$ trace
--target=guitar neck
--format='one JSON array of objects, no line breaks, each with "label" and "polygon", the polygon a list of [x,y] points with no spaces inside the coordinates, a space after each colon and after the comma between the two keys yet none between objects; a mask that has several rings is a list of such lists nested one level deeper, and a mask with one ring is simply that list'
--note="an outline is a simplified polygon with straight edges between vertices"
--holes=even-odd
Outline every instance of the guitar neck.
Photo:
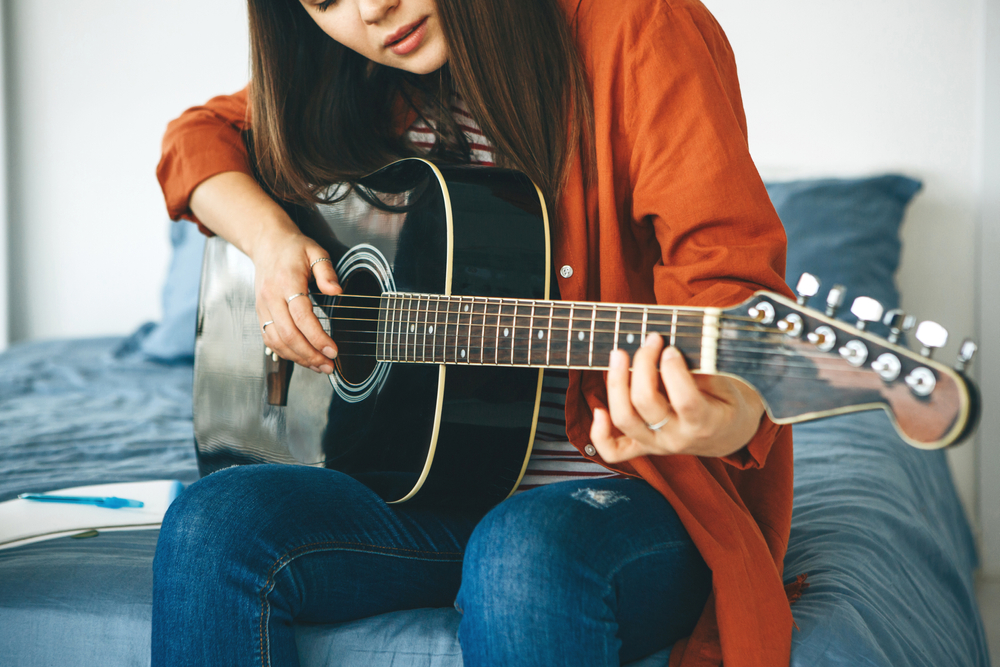
[{"label": "guitar neck", "polygon": [[723,312],[717,308],[647,306],[404,293],[385,293],[380,298],[376,342],[376,356],[380,361],[423,363],[558,368],[607,369],[611,351],[618,348],[634,353],[649,333],[660,333],[667,344],[676,346],[690,361],[694,370],[714,373]]}]

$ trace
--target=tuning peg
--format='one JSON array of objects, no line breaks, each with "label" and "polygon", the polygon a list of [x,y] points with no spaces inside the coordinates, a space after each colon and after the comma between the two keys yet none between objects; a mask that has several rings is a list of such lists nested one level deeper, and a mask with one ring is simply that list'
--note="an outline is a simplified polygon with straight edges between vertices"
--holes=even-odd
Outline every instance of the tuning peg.
[{"label": "tuning peg", "polygon": [[978,349],[977,345],[972,339],[968,338],[962,343],[958,356],[958,360],[955,366],[955,370],[962,372],[964,371],[967,365],[975,355]]},{"label": "tuning peg", "polygon": [[802,273],[796,287],[797,301],[799,305],[805,305],[809,298],[814,296],[819,292],[820,282],[814,275],[807,273]]},{"label": "tuning peg", "polygon": [[877,322],[881,320],[884,308],[878,301],[869,297],[862,296],[855,299],[850,310],[858,319],[856,326],[859,330],[864,330],[868,322]]},{"label": "tuning peg", "polygon": [[883,324],[890,329],[890,334],[887,338],[888,342],[895,344],[898,342],[902,332],[902,325],[905,318],[905,314],[903,310],[899,309],[891,309],[884,314],[883,320]]},{"label": "tuning peg", "polygon": [[948,333],[946,329],[938,323],[931,321],[924,321],[917,327],[915,335],[918,341],[922,344],[921,355],[928,358],[932,356],[933,350],[942,347],[947,343],[948,337]]},{"label": "tuning peg", "polygon": [[832,287],[827,296],[826,303],[826,309],[825,314],[829,317],[834,317],[839,309],[843,304],[846,296],[846,287],[838,284]]}]

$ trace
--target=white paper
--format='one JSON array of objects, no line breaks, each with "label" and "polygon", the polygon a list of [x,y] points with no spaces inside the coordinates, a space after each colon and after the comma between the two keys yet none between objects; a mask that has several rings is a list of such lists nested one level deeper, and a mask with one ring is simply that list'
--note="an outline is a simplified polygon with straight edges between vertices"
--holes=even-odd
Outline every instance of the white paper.
[{"label": "white paper", "polygon": [[176,480],[150,481],[95,485],[48,491],[46,495],[116,497],[143,501],[144,507],[114,509],[89,505],[50,502],[16,499],[0,503],[0,550],[29,543],[94,530],[123,529],[145,529],[158,527],[169,505],[184,487]]}]

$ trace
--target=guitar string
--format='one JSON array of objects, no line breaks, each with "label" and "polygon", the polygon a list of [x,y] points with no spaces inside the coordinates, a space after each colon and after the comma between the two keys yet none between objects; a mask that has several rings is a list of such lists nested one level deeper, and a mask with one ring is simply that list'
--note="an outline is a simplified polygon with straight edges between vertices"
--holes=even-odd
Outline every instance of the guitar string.
[{"label": "guitar string", "polygon": [[[595,311],[594,304],[587,302],[556,302],[544,300],[533,301],[527,300],[504,299],[503,301],[496,300],[485,305],[496,305],[509,308],[527,308],[531,306],[544,308],[570,310],[570,303],[574,304],[574,309],[579,312]],[[644,313],[657,316],[668,316],[676,312],[679,316],[704,318],[705,308],[664,306],[653,304],[647,306],[621,305],[621,312],[639,315]],[[381,306],[362,306],[351,304],[314,304],[313,308],[328,309],[339,308],[351,310],[371,310],[381,312],[391,310]],[[526,317],[520,313],[461,311],[446,309],[437,311],[443,314],[465,314],[490,317],[498,315],[505,317]],[[392,313],[421,313],[430,312],[431,301],[427,301],[427,308],[391,308]],[[759,322],[756,318],[721,313],[719,316],[734,321]],[[600,312],[615,312],[619,309],[619,304],[596,304],[596,310]],[[447,303],[462,305],[462,301],[448,300]],[[381,297],[369,297],[350,295],[350,298],[383,298]],[[574,321],[590,321],[590,318],[574,318]],[[613,322],[613,319],[598,318],[597,321]],[[400,300],[412,300],[407,297],[388,297]],[[555,319],[567,319],[553,313],[551,317]],[[549,316],[538,315],[538,318],[547,319]],[[444,299],[451,299],[449,296],[436,303],[445,303]],[[464,305],[477,305],[470,302]]]},{"label": "guitar string", "polygon": [[[529,346],[517,345],[511,347],[450,345],[446,342],[440,345],[432,340],[430,361],[427,360],[426,343],[399,342],[388,344],[394,348],[388,356],[377,353],[371,354],[356,352],[345,347],[341,352],[343,356],[370,357],[382,358],[387,361],[442,363],[453,357],[457,363],[472,363],[478,353],[481,365],[506,365],[498,362],[487,363],[483,360],[490,356],[497,358],[498,354],[521,354],[526,358],[534,354],[551,356],[551,347],[542,347],[542,341],[532,342]],[[871,374],[863,367],[845,367],[842,359],[833,355],[807,355],[789,351],[764,350],[730,346],[731,340],[723,340],[716,352],[717,358],[736,363],[778,366],[785,368],[804,368],[826,371]],[[337,344],[343,346],[385,346],[380,341],[344,340]],[[795,363],[796,358],[811,358],[819,362],[832,362],[827,364],[819,363]],[[557,341],[556,357],[563,358],[564,341]],[[700,349],[696,352],[684,352],[687,359],[700,358]],[[576,350],[576,357],[589,356],[586,351]],[[459,358],[461,350],[466,350],[466,359]],[[550,364],[553,368],[560,368],[568,364]],[[437,349],[441,348],[441,360],[437,359]],[[750,353],[756,356],[747,356],[740,353]],[[593,368],[604,368],[607,366],[593,366]],[[774,359],[785,356],[783,361]],[[571,363],[568,365],[589,365]]]},{"label": "guitar string", "polygon": [[[445,337],[456,335],[455,352],[462,348],[457,344],[457,337],[471,335],[470,329],[479,328],[492,329],[495,337],[499,331],[492,322],[493,317],[510,318],[514,319],[510,326],[515,329],[527,329],[532,332],[546,330],[559,333],[568,332],[586,333],[586,329],[597,322],[615,322],[619,330],[595,329],[592,334],[611,335],[629,334],[620,330],[622,326],[637,325],[650,324],[648,320],[649,309],[645,307],[599,305],[595,308],[581,307],[580,312],[585,313],[588,309],[595,314],[598,309],[606,312],[613,310],[618,314],[644,314],[646,322],[619,317],[615,320],[593,317],[561,317],[555,314],[530,316],[518,314],[516,309],[524,306],[522,301],[511,299],[502,301],[492,301],[494,305],[498,303],[515,307],[515,313],[505,314],[499,309],[494,314],[486,310],[480,313],[476,309],[455,311],[448,308],[444,311],[436,311],[435,314],[445,315],[445,322],[438,326],[445,326]],[[428,307],[424,309],[408,307],[400,308],[395,305],[391,308],[385,307],[373,307],[353,306],[345,304],[325,305],[313,305],[318,308],[349,308],[373,310],[387,313],[387,319],[322,317],[318,319],[344,321],[371,322],[386,325],[393,328],[382,332],[394,337],[424,336],[423,326],[430,323],[426,316],[430,314],[429,307],[431,300],[423,295],[413,293],[413,296],[377,296],[359,295],[364,298],[377,299],[386,298],[401,302],[407,302],[407,307],[415,300],[420,304],[425,301]],[[762,336],[729,338],[721,339],[728,341],[738,341],[756,344],[758,349],[742,348],[746,352],[753,352],[760,354],[795,356],[817,359],[831,359],[839,362],[836,356],[808,351],[786,352],[776,352],[765,344],[787,339],[784,332],[758,324],[753,328],[726,326],[721,326],[723,322],[738,321],[747,321],[757,323],[756,319],[729,316],[724,314],[716,316],[720,322],[720,328],[724,328],[726,332],[747,331],[762,334]],[[663,309],[668,308],[677,311],[684,310],[686,314],[674,313],[678,318],[671,325],[672,332],[658,331],[663,337],[672,336],[674,340],[681,338],[702,338],[702,334],[692,334],[684,333],[679,329],[705,329],[703,309],[678,309],[654,306],[657,310],[657,315],[663,315]],[[566,328],[559,326],[534,326],[535,320],[550,320],[563,322],[582,323],[582,327],[570,326]],[[560,309],[573,312],[565,302],[549,302],[541,302],[543,309],[547,303],[551,310]],[[454,304],[462,305],[461,296],[458,301],[443,296],[436,303],[447,301],[448,305]],[[659,318],[651,324],[656,329],[667,326],[666,322]],[[526,328],[523,324],[519,327],[515,324],[518,319],[530,318],[531,322]],[[550,344],[554,340],[557,346],[561,346],[563,341],[549,335],[545,340]],[[492,305],[487,301],[473,301],[465,305],[472,306],[481,304]],[[378,336],[380,331],[350,331]],[[503,350],[513,352],[526,349],[536,349],[533,347],[512,349],[508,347]],[[406,325],[422,327],[412,332],[406,330]],[[413,312],[419,316],[413,320],[408,317]],[[457,315],[456,322],[449,321],[452,314]],[[419,315],[425,315],[425,323],[420,323]],[[470,327],[464,332],[458,332],[459,327]],[[376,341],[372,341],[367,344],[386,345]],[[537,308],[538,301],[527,301]],[[496,357],[497,347],[483,349],[492,349]],[[401,344],[397,341],[388,344],[394,346]],[[468,322],[461,322],[464,315]],[[354,341],[354,344],[365,343],[362,341]],[[410,293],[385,293],[388,294],[406,294]],[[403,330],[393,329],[397,326]],[[406,321],[402,318],[406,315]]]},{"label": "guitar string", "polygon": [[[536,306],[549,307],[545,304],[562,302],[528,302],[505,304],[515,308],[515,312],[511,313],[498,312],[455,311],[448,309],[433,312],[446,316],[455,315],[491,319],[498,316],[504,318],[528,318],[533,320],[562,320],[588,324],[592,321],[609,323],[618,321],[622,324],[641,324],[642,320],[577,317],[571,318],[553,313],[546,315],[537,313],[534,317],[517,312],[516,308],[525,307],[530,303]],[[427,309],[415,308],[398,308],[354,306],[345,304],[323,305],[314,303],[314,308],[340,308],[384,312],[394,315],[399,314],[401,323],[403,314],[430,314],[429,303]],[[666,306],[652,306],[648,307],[622,306],[620,314],[641,315],[652,315],[658,318],[664,317],[674,310],[682,310]],[[703,309],[691,310],[685,308],[685,314],[675,313],[679,317],[696,318],[683,320],[678,319],[677,324],[687,326],[704,326],[705,313]],[[721,314],[715,316],[722,322],[745,322],[757,324],[755,328],[742,328],[728,327],[728,330],[759,331],[762,326],[756,318]],[[347,318],[327,317],[318,319],[382,322],[381,318]],[[599,305],[597,310],[605,312],[617,312],[618,305]],[[577,312],[595,311],[593,307],[583,305]],[[570,310],[570,306],[556,305],[552,309]],[[466,322],[445,323],[466,326]],[[481,326],[483,322],[472,322],[472,326]],[[779,329],[771,328],[778,333],[784,333]],[[414,323],[408,316],[407,323]]]},{"label": "guitar string", "polygon": [[[863,374],[871,376],[871,372],[861,368],[847,367],[818,366],[807,364],[796,364],[778,363],[756,360],[751,368],[733,370],[734,375],[760,375],[770,377],[780,376],[784,378],[792,379],[821,381],[830,374]],[[609,366],[605,364],[589,365],[585,363],[555,364],[547,364],[538,362],[530,363],[526,360],[514,363],[508,362],[492,363],[476,362],[471,356],[467,359],[424,359],[394,358],[386,359],[376,354],[354,353],[341,355],[348,358],[370,358],[389,363],[404,363],[502,367],[561,368],[585,368],[593,370],[608,370]],[[808,375],[800,375],[783,372],[789,369],[804,369],[817,371],[817,373]],[[770,367],[781,369],[781,373],[768,373],[758,369],[762,367]],[[700,364],[700,354],[684,355],[692,363],[696,361]],[[726,361],[734,361],[729,355],[719,354],[716,359]],[[735,357],[737,363],[745,358]]]},{"label": "guitar string", "polygon": [[[494,322],[498,316],[508,320],[516,317],[518,321],[528,319],[532,321],[542,321],[546,322],[550,319],[554,322],[581,322],[588,325],[584,328],[590,329],[590,322],[598,322],[642,325],[642,320],[635,320],[623,318],[615,319],[580,317],[571,318],[554,315],[551,318],[547,315],[531,315],[495,313],[460,313],[444,311],[436,311],[439,316],[457,315],[466,319],[450,320],[439,324],[451,326],[470,326],[481,327],[485,318],[487,326],[497,326]],[[421,318],[407,319],[388,319],[392,316],[410,313],[433,315],[435,311],[413,310],[387,310],[387,319],[398,324],[423,324]],[[315,319],[345,322],[369,322],[382,323],[385,319],[369,317],[332,317],[324,315]],[[677,320],[677,326],[701,328],[705,328],[705,318],[690,319],[690,315],[680,315]],[[767,330],[766,325],[759,325],[755,327],[726,327],[726,331],[773,331],[777,333],[782,333],[780,329],[772,328]],[[647,323],[663,326],[674,324],[670,319],[661,319],[651,320],[647,318]],[[719,322],[744,321],[738,318],[730,318],[719,314]],[[548,329],[548,325],[544,324],[540,326],[532,326],[531,329]],[[567,331],[578,331],[579,327],[568,327],[560,330]],[[428,317],[427,324],[432,324]],[[511,323],[506,326],[515,326]],[[745,321],[756,322],[749,319]]]},{"label": "guitar string", "polygon": [[[751,332],[761,334],[757,336],[718,337],[719,341],[725,343],[739,342],[755,345],[741,349],[748,352],[761,352],[769,350],[771,354],[780,354],[820,359],[831,358],[829,354],[809,348],[785,352],[774,351],[773,345],[790,343],[801,339],[791,338],[779,330],[763,328],[720,327],[726,332]],[[497,337],[497,324],[489,322],[474,322],[470,324],[458,322],[443,322],[436,326],[445,328],[444,337],[468,337],[472,328],[472,337],[476,340]],[[337,329],[330,334],[359,333],[373,336],[386,335],[391,337],[424,336],[423,323],[409,322],[411,326],[421,327],[413,331],[409,331],[402,320],[394,322],[390,320],[382,330],[372,329]],[[652,327],[647,327],[647,333],[658,333],[664,338],[701,340],[705,334],[679,330],[704,330],[704,324],[700,321],[696,324],[677,322],[676,331],[665,330],[666,323],[653,323]],[[521,331],[563,333],[583,333],[587,336],[577,344],[590,344],[589,327],[573,328],[538,326],[513,326],[505,327],[515,329],[514,339],[517,330]],[[569,336],[570,341],[563,337],[547,336],[536,343],[532,334],[532,344],[542,345],[547,340],[553,345],[562,346],[572,341],[573,336]],[[593,333],[596,343],[607,344],[597,340],[597,336],[616,336],[615,329],[595,329]],[[383,322],[361,318],[319,318],[325,320],[373,322]],[[617,335],[620,340],[631,332],[618,330]],[[621,325],[642,323],[638,321],[622,320]],[[439,340],[439,333],[426,333],[433,338]],[[398,341],[387,343],[392,346],[403,344]],[[391,329],[395,325],[401,325],[403,329]],[[803,346],[813,344],[802,341]],[[383,345],[374,340],[371,344]],[[485,325],[486,334],[481,333]],[[518,339],[526,338],[523,334]]]}]

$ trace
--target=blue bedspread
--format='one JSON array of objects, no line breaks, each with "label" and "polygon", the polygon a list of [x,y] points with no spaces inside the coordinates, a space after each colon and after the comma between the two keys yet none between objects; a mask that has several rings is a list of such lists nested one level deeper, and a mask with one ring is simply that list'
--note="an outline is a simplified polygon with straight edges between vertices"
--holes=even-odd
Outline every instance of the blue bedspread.
[{"label": "blue bedspread", "polygon": [[166,365],[148,361],[136,352],[134,343],[144,331],[132,337],[41,342],[16,346],[0,356],[0,501],[15,497],[19,493],[110,482],[173,478],[192,483],[198,476],[193,444],[191,364]]},{"label": "blue bedspread", "polygon": [[[792,609],[799,628],[793,635],[792,666],[988,666],[989,659],[973,592],[974,544],[941,452],[921,452],[900,442],[882,413],[865,413],[796,426],[795,509],[785,577],[809,572],[810,587]],[[167,366],[144,361],[123,338],[37,343],[15,347],[0,358],[0,500],[21,492],[100,482],[168,478],[190,481],[198,477],[191,443],[191,365]],[[156,531],[105,533],[90,540],[59,539],[0,552],[0,665],[148,665],[151,569]],[[298,637],[304,666],[361,665],[460,667],[461,658],[455,635],[458,613],[446,609],[403,612],[340,625],[299,627]],[[666,651],[641,662],[642,667],[665,666]]]}]

